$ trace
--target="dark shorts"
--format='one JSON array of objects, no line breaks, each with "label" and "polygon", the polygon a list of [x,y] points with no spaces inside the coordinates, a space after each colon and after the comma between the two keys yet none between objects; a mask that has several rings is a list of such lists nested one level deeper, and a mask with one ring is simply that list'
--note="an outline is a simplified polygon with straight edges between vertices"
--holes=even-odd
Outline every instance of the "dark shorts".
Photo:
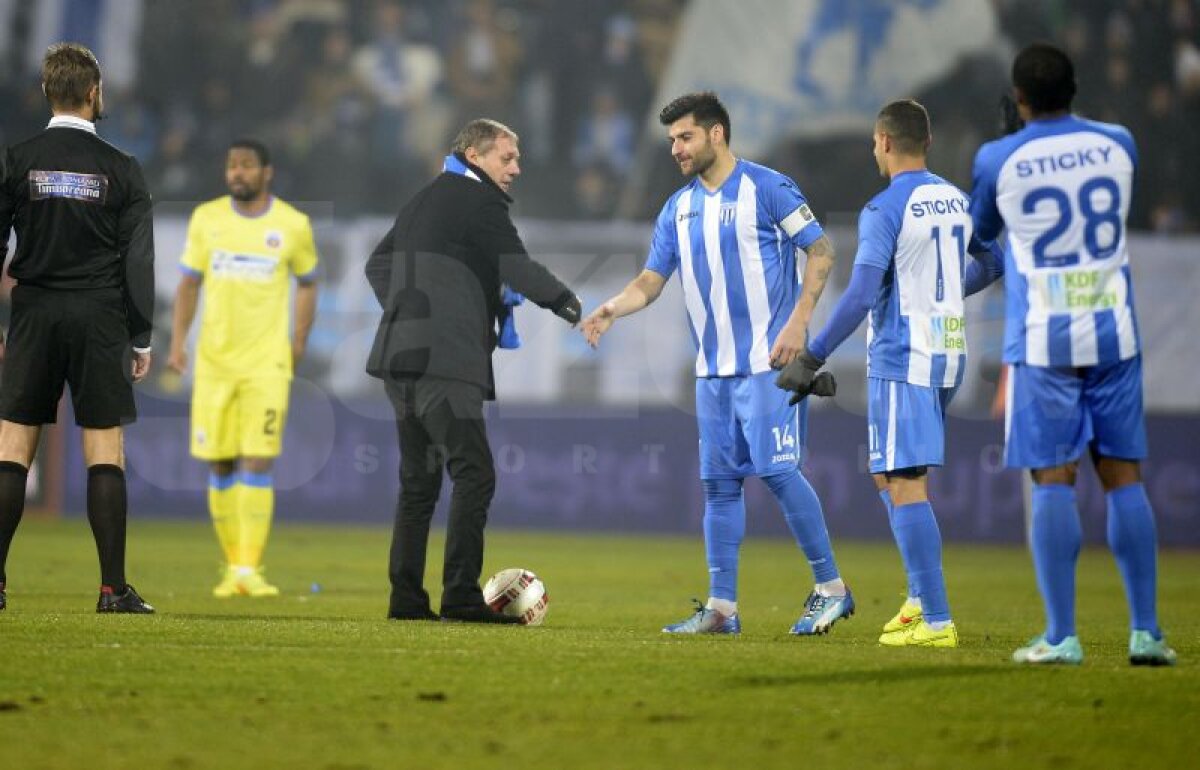
[{"label": "dark shorts", "polygon": [[69,385],[77,425],[87,428],[109,428],[130,423],[137,419],[131,380],[132,350],[126,322],[124,301],[120,290],[59,291],[19,285],[12,291],[12,311],[0,386],[0,418],[25,425],[54,423],[64,384]]}]

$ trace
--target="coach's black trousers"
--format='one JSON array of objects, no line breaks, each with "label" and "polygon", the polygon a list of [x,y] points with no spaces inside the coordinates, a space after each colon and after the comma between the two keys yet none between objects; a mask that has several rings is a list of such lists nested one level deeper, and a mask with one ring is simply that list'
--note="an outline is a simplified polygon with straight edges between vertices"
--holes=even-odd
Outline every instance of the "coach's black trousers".
[{"label": "coach's black trousers", "polygon": [[396,413],[401,454],[400,485],[389,563],[391,587],[390,614],[416,613],[431,607],[423,584],[430,522],[441,490],[443,469],[450,475],[452,486],[444,559],[442,608],[483,604],[479,583],[484,549],[484,530],[495,487],[495,473],[483,415],[484,389],[462,381],[425,377],[412,380],[385,381],[386,390]]}]

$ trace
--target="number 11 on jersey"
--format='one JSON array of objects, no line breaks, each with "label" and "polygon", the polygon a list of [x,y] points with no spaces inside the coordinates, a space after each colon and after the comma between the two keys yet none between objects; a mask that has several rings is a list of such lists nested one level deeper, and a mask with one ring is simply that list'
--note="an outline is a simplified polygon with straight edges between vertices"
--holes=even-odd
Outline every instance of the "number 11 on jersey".
[{"label": "number 11 on jersey", "polygon": [[[942,302],[945,298],[944,273],[943,258],[940,237],[940,226],[934,226],[931,230],[931,237],[935,245],[937,257],[936,290],[936,302]],[[960,272],[962,271],[966,248],[965,237],[965,230],[963,225],[956,225],[951,228],[951,234],[956,240],[958,247],[958,256]]]}]

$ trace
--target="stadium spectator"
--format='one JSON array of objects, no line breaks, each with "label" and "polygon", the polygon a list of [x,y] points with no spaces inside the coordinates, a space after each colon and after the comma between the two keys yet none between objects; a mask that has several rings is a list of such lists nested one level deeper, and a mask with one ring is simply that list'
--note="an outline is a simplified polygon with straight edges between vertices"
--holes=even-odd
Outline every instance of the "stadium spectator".
[{"label": "stadium spectator", "polygon": [[0,185],[0,261],[5,256],[10,228],[17,230],[17,249],[9,271],[18,283],[12,294],[13,310],[0,394],[0,610],[6,605],[4,563],[24,509],[27,473],[36,451],[42,424],[54,423],[65,383],[69,385],[77,424],[81,426],[84,460],[87,467],[87,512],[100,560],[101,584],[97,613],[153,613],[153,609],[125,579],[125,558],[127,506],[122,427],[137,419],[132,387],[149,373],[154,294],[152,203],[138,161],[95,136],[95,122],[104,114],[100,67],[93,53],[82,45],[66,43],[51,45],[43,60],[42,85],[53,116],[45,131],[6,150]]},{"label": "stadium spectator", "polygon": [[617,198],[617,182],[611,169],[606,163],[592,163],[577,171],[574,178],[574,205],[575,215],[584,219],[597,220],[609,219],[612,215]]},{"label": "stadium spectator", "polygon": [[498,11],[493,0],[468,0],[459,23],[459,33],[448,57],[448,81],[459,124],[479,115],[494,115],[503,120],[512,120],[521,51],[518,38],[514,32],[514,14]]},{"label": "stadium spectator", "polygon": [[[367,171],[370,160],[369,149],[358,139],[366,133],[372,110],[370,94],[352,65],[353,43],[347,28],[335,27],[326,31],[320,46],[321,54],[317,64],[305,77],[302,99],[298,102],[287,124],[287,141],[293,156],[303,160],[302,177],[298,186],[306,191],[322,190],[322,200],[332,203],[337,214],[343,209],[353,211],[361,207],[368,197]],[[330,174],[330,167],[337,168],[339,173]]]},{"label": "stadium spectator", "polygon": [[453,484],[445,551],[441,618],[488,623],[520,622],[518,618],[494,612],[484,603],[479,584],[484,548],[483,533],[495,485],[495,472],[483,417],[483,401],[495,399],[492,352],[511,321],[507,286],[574,325],[580,318],[580,302],[573,292],[528,255],[508,213],[510,187],[520,172],[517,134],[497,121],[479,118],[468,123],[457,137],[442,174],[405,204],[392,227],[368,259],[365,276],[384,311],[367,364],[367,373],[382,379],[396,414],[401,448],[400,489],[389,566],[391,586],[389,617],[400,620],[437,619],[423,585],[429,526],[446,470]]},{"label": "stadium spectator", "polygon": [[623,108],[615,89],[609,86],[600,86],[593,93],[589,110],[578,123],[576,139],[572,154],[573,162],[577,169],[598,163],[608,165],[620,175],[627,173],[633,161],[636,136],[635,122],[631,114]]},{"label": "stadium spectator", "polygon": [[408,39],[404,30],[405,9],[399,2],[385,1],[376,5],[372,40],[355,52],[353,67],[375,101],[376,109],[370,127],[370,148],[375,167],[381,170],[372,181],[375,190],[386,189],[398,170],[416,172],[419,167],[419,155],[412,147],[420,114],[432,105],[443,77],[443,64],[433,46]]},{"label": "stadium spectator", "polygon": [[[186,344],[202,285],[205,291],[205,305],[198,342],[191,414],[191,455],[209,464],[208,506],[226,562],[223,577],[212,593],[215,597],[273,597],[280,591],[263,577],[261,562],[274,512],[273,464],[281,452],[294,364],[304,356],[315,313],[317,256],[309,217],[271,194],[273,167],[266,147],[256,140],[237,140],[226,150],[225,179],[230,194],[199,205],[189,221],[186,250],[180,261],[182,275],[176,292],[168,367],[182,375],[188,367]],[[296,277],[294,330],[289,341],[290,276]]]}]

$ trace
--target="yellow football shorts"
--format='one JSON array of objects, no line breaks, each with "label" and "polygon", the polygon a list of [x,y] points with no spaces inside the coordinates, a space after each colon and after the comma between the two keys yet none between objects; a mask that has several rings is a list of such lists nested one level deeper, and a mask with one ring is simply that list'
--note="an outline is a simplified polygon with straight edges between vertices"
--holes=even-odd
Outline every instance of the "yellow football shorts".
[{"label": "yellow football shorts", "polygon": [[202,460],[223,460],[238,457],[276,457],[281,453],[283,432],[288,410],[290,382],[288,378],[269,377],[237,379],[209,378],[195,380],[191,405],[191,455]]}]

